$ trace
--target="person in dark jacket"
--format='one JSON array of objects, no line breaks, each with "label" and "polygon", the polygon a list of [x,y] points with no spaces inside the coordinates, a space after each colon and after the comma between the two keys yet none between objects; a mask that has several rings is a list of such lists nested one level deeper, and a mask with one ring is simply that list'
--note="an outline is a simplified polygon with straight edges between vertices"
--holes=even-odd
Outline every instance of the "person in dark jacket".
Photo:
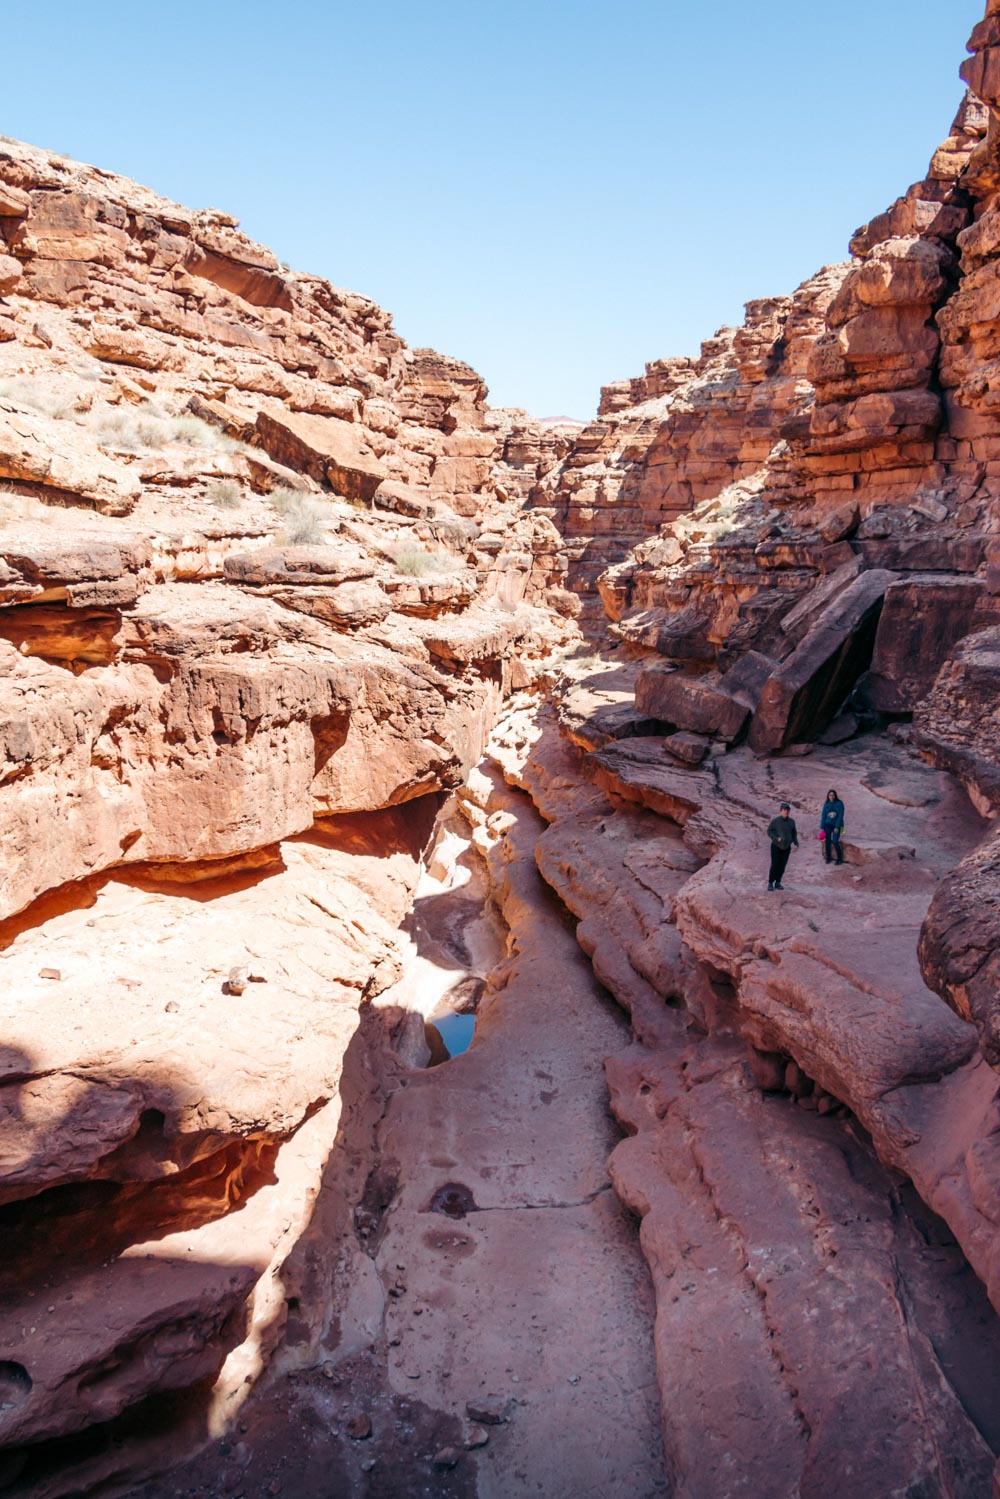
[{"label": "person in dark jacket", "polygon": [[782,803],[778,815],[769,823],[768,834],[771,844],[771,855],[768,890],[783,889],[782,879],[793,847],[799,847],[796,825],[790,814],[790,804]]},{"label": "person in dark jacket", "polygon": [[844,829],[845,809],[835,790],[831,788],[821,810],[821,819],[820,826],[824,836],[824,847],[825,861],[830,864],[835,853],[837,865],[842,865],[844,861],[841,840]]}]

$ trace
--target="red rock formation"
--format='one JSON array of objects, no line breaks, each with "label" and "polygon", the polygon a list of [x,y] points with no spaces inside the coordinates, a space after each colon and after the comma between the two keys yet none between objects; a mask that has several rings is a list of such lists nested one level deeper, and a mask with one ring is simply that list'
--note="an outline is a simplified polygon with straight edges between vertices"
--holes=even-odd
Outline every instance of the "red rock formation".
[{"label": "red rock formation", "polygon": [[[812,393],[805,379],[807,352],[824,327],[824,317],[847,269],[832,266],[802,286],[793,296],[748,303],[746,324],[739,330],[724,329],[704,344],[698,360],[667,360],[648,366],[646,376],[628,383],[628,393],[611,386],[603,392],[600,418],[579,435],[569,456],[542,487],[535,501],[552,508],[571,551],[570,584],[586,598],[600,573],[655,531],[736,482],[756,475],[778,443],[805,429]],[[642,603],[654,609],[664,600],[645,596]]]},{"label": "red rock formation", "polygon": [[[0,959],[2,994],[0,1216],[8,1237],[0,1342],[0,1488],[35,1499],[81,1494],[418,1495],[580,1490],[620,1494],[987,1496],[996,1483],[1000,1275],[1000,1004],[998,427],[995,283],[1000,266],[1000,0],[992,0],[965,70],[971,91],[926,177],[851,241],[852,263],[825,269],[789,296],[749,304],[745,325],[604,390],[598,419],[584,428],[488,409],[482,379],[460,361],[405,346],[375,304],[284,267],[221,212],[191,212],[121,178],[0,141]],[[481,1003],[474,1049],[426,1072],[425,1015],[453,988]],[[802,839],[781,892],[766,889],[766,823],[779,795],[792,803]],[[846,865],[828,869],[811,834],[831,782],[847,801]],[[435,815],[454,790],[472,831],[464,838]],[[656,1300],[655,1327],[625,1205],[635,1214]],[[601,653],[569,655],[579,611]],[[608,1132],[603,1062],[623,1138]]]},{"label": "red rock formation", "polygon": [[[977,1054],[974,1032],[944,1008],[920,978],[916,942],[935,882],[981,835],[981,823],[954,782],[882,741],[790,760],[779,771],[804,836],[783,897],[766,891],[766,842],[759,823],[776,767],[741,750],[718,756],[709,772],[670,763],[657,737],[637,737],[582,755],[559,735],[556,716],[524,704],[502,724],[492,750],[510,780],[527,789],[548,823],[536,852],[541,873],[578,919],[577,936],[602,981],[630,1014],[636,1044],[606,1063],[614,1110],[629,1137],[611,1156],[615,1189],[638,1214],[657,1295],[656,1353],[666,1446],[678,1492],[740,1492],[819,1494],[851,1484],[859,1449],[867,1453],[862,1492],[889,1493],[923,1473],[931,1493],[990,1493],[995,1436],[960,1410],[961,1395],[903,1349],[928,1334],[940,1354],[943,1327],[918,1333],[917,1285],[938,1270],[912,1261],[906,1244],[944,1244],[950,1235],[931,1218],[887,1252],[899,1275],[874,1268],[908,1212],[869,1151],[908,1177],[946,1221],[997,1301],[995,1081]],[[851,807],[848,873],[826,871],[806,833],[831,778]],[[993,1322],[982,1321],[972,1302],[947,1313],[953,1326],[965,1322],[971,1347]],[[575,690],[600,701],[605,670],[580,662]],[[918,1389],[929,1376],[950,1412],[941,1428]],[[844,1444],[840,1421],[850,1407],[852,1442]],[[900,1354],[872,1361],[872,1344]]]},{"label": "red rock formation", "polygon": [[[565,443],[522,415],[487,411],[482,380],[459,362],[405,347],[375,304],[287,270],[220,213],[193,214],[127,181],[4,141],[0,152],[0,472],[0,837],[0,964],[4,969],[0,1201],[12,1254],[5,1284],[0,1386],[0,1485],[23,1467],[32,1493],[141,1471],[156,1441],[102,1457],[105,1430],[189,1419],[192,1442],[239,1405],[283,1332],[281,1269],[308,1221],[324,1164],[336,1142],[345,1065],[364,1006],[398,978],[401,932],[439,795],[464,783],[511,685],[528,683],[570,630],[561,540],[548,518],[524,509],[524,493]],[[38,1326],[31,1303],[39,1288],[74,1311]],[[51,1471],[39,1454],[61,1441],[78,1442]]]},{"label": "red rock formation", "polygon": [[554,508],[569,545],[571,585],[584,596],[584,617],[594,622],[596,584],[613,634],[638,650],[654,651],[682,669],[674,683],[659,673],[639,680],[639,711],[679,732],[703,732],[708,695],[717,703],[710,731],[732,739],[745,732],[760,752],[841,730],[841,714],[853,692],[854,723],[917,710],[959,641],[997,620],[996,587],[988,560],[998,523],[992,476],[998,430],[990,410],[992,242],[990,225],[1000,178],[990,56],[997,42],[993,16],[973,36],[964,74],[973,86],[924,180],[853,237],[853,264],[826,271],[790,298],[748,304],[746,324],[706,344],[701,359],[651,363],[644,378],[607,388],[599,419],[544,481],[535,499]]}]

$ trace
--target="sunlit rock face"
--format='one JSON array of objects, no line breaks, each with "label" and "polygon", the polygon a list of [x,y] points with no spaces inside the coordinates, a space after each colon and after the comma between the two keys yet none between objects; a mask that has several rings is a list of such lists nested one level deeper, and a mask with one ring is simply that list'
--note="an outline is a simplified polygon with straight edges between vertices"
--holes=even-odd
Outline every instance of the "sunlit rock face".
[{"label": "sunlit rock face", "polygon": [[[991,2],[964,71],[970,92],[925,178],[853,237],[850,255],[706,342],[698,359],[654,359],[641,377],[609,385],[586,428],[488,407],[483,380],[460,360],[406,347],[375,303],[284,267],[220,211],[195,212],[94,168],[0,139],[0,1122],[0,1216],[5,1233],[0,1359],[0,1488],[27,1499],[80,1495],[512,1496],[593,1490],[617,1498],[855,1493],[990,1497],[1000,1442],[1000,1182],[997,817],[1000,812],[1000,439],[993,283],[1000,256],[1000,3]],[[800,834],[780,891],[767,889],[767,823],[788,800]],[[846,804],[842,865],[825,863],[818,815],[831,785]]]},{"label": "sunlit rock face", "polygon": [[[220,212],[194,213],[126,180],[5,140],[0,143],[0,665],[0,959],[4,1030],[0,1205],[8,1244],[0,1417],[0,1484],[21,1474],[31,1492],[108,1482],[177,1457],[159,1431],[186,1430],[193,1444],[225,1426],[285,1335],[282,1268],[310,1220],[323,1169],[341,1131],[342,1101],[362,1073],[361,1011],[399,983],[424,849],[442,798],[467,780],[512,684],[527,685],[574,632],[561,535],[525,495],[568,446],[565,433],[486,406],[484,382],[463,363],[402,344],[385,313],[366,299],[289,271]],[[404,1056],[424,1058],[423,1029],[392,1003]],[[37,1295],[58,1306],[39,1327]]]}]

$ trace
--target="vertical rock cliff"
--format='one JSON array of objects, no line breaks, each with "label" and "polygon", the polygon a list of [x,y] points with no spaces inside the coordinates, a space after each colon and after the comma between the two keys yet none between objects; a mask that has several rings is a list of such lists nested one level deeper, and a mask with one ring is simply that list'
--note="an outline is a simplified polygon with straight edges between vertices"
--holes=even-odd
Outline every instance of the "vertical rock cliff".
[{"label": "vertical rock cliff", "polygon": [[[219,210],[193,212],[113,175],[0,137],[0,1208],[7,1246],[0,1311],[0,1492],[25,1499],[196,1496],[708,1496],[990,1499],[1000,1448],[1000,432],[1000,0],[991,0],[963,71],[969,92],[926,177],[855,234],[849,256],[705,343],[698,359],[661,359],[603,391],[598,417],[582,430],[488,407],[483,380],[459,360],[405,346],[377,305],[283,266]],[[766,825],[788,800],[800,835],[782,890],[768,890]],[[847,805],[843,866],[823,863],[818,810],[832,785]],[[472,1049],[452,1057],[424,1023],[444,1008],[477,1017]]]}]

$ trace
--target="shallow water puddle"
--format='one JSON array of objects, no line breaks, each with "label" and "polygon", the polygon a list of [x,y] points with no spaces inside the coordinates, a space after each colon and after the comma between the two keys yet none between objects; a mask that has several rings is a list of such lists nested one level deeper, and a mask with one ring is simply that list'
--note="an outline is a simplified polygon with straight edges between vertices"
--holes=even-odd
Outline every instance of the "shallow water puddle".
[{"label": "shallow water puddle", "polygon": [[431,1017],[427,1024],[436,1030],[450,1059],[468,1050],[473,1037],[475,1026],[475,1015],[470,1013],[459,1013],[449,1010]]},{"label": "shallow water puddle", "polygon": [[506,930],[491,904],[483,857],[473,848],[470,827],[451,802],[442,809],[434,842],[417,886],[412,912],[404,928],[407,936],[402,978],[380,999],[422,1018],[426,1049],[423,1065],[437,1066],[467,1052],[474,1038],[477,1008],[489,974],[506,956]]}]

